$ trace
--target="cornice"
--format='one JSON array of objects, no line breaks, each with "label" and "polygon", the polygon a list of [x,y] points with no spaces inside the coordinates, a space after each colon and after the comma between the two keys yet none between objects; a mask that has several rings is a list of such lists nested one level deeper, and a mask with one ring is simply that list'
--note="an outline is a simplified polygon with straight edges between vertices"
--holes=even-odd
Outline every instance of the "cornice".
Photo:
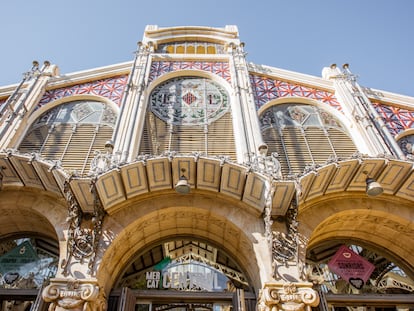
[{"label": "cornice", "polygon": [[238,39],[238,30],[236,26],[226,26],[223,28],[210,27],[200,26],[180,26],[174,27],[160,28],[156,25],[148,25],[145,30],[144,35],[147,39],[154,39],[156,40],[168,38],[181,37],[189,37],[187,36],[196,37],[198,36],[203,37],[219,37],[225,39]]},{"label": "cornice", "polygon": [[129,74],[133,62],[129,60],[128,62],[120,63],[101,67],[80,71],[66,74],[51,78],[47,86],[47,89],[52,89],[60,87],[65,85],[72,84],[76,84],[84,82],[107,78],[125,74]]}]

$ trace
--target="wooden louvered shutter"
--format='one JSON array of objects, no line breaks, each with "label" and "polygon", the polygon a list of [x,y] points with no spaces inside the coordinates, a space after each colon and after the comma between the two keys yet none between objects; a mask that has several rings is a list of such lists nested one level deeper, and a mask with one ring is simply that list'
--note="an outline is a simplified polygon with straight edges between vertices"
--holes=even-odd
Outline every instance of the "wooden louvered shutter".
[{"label": "wooden louvered shutter", "polygon": [[328,128],[329,137],[331,142],[334,147],[337,156],[340,157],[348,157],[356,152],[357,150],[356,146],[354,144],[347,134],[340,130],[333,128],[329,129]]},{"label": "wooden louvered shutter", "polygon": [[[263,138],[269,148],[269,153],[275,152],[279,155],[278,159],[281,165],[282,175],[287,176],[293,174],[302,174],[306,166],[316,164],[323,165],[330,157],[350,157],[357,149],[354,144],[341,125],[333,116],[327,116],[326,112],[312,106],[300,104],[284,104],[269,108],[261,117]],[[324,113],[322,118],[320,112]]]},{"label": "wooden louvered shutter", "polygon": [[222,117],[209,125],[208,130],[208,153],[211,155],[224,155],[229,156],[231,160],[236,160],[237,157],[235,147],[234,133],[233,129],[232,118],[231,113],[228,112]]},{"label": "wooden louvered shutter", "polygon": [[206,134],[204,129],[204,125],[193,126],[177,125],[172,125],[172,131],[170,125],[156,117],[149,111],[145,122],[139,150],[139,154],[160,154],[166,151],[175,151],[181,154],[190,154],[194,152],[201,152],[210,155],[225,155],[234,160],[236,159],[236,154],[232,121],[230,113],[226,113],[223,117],[208,125]]},{"label": "wooden louvered shutter", "polygon": [[[20,152],[34,152],[38,153],[45,159],[55,161],[60,161],[63,168],[70,171],[75,171],[81,175],[88,174],[91,161],[95,155],[95,151],[99,151],[104,152],[106,141],[111,140],[113,129],[109,124],[104,114],[114,114],[114,112],[99,102],[87,101],[76,101],[67,103],[57,107],[51,113],[47,112],[50,117],[41,125],[29,131],[18,148]],[[82,109],[82,105],[86,105],[91,104],[90,108],[100,117],[96,117],[88,123],[88,120],[74,120],[69,117],[71,112],[76,108]],[[62,119],[53,119],[59,116],[59,112],[64,111],[62,114],[66,113],[65,118],[70,119],[70,122],[62,122]],[[108,123],[97,123],[100,121]],[[114,123],[116,118],[112,118]],[[38,119],[42,120],[42,116]]]},{"label": "wooden louvered shutter", "polygon": [[170,151],[176,151],[183,154],[189,154],[193,152],[205,152],[205,136],[203,126],[192,126],[174,125],[172,137]]}]

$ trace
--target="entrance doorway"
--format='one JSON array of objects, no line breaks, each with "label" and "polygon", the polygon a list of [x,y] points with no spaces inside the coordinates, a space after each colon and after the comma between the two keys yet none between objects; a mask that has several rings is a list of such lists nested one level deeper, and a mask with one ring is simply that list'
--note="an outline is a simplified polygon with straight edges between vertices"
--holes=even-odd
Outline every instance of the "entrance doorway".
[{"label": "entrance doorway", "polygon": [[117,284],[117,288],[112,291],[110,296],[108,310],[137,311],[255,311],[256,297],[243,272],[236,261],[226,254],[224,250],[216,247],[205,241],[193,239],[177,239],[166,241],[152,247],[136,257],[125,269]]},{"label": "entrance doorway", "polygon": [[108,311],[114,310],[131,311],[254,311],[256,306],[256,298],[254,294],[240,289],[233,292],[210,293],[208,292],[186,292],[166,290],[164,291],[142,290],[133,290],[126,288],[120,290],[112,291],[109,301]]}]

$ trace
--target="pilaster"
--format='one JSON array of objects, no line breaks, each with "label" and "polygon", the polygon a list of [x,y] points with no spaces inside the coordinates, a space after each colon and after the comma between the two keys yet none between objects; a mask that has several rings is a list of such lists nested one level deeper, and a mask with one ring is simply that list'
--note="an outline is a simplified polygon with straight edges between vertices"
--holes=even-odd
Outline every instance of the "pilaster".
[{"label": "pilaster", "polygon": [[364,91],[358,83],[355,76],[350,72],[348,64],[343,64],[343,70],[340,70],[335,64],[323,69],[323,77],[333,81],[337,96],[342,105],[344,111],[353,121],[355,130],[351,130],[354,139],[358,136],[362,138],[362,141],[355,141],[359,148],[360,152],[373,156],[382,155],[394,156],[400,158],[405,157],[394,138],[389,132],[381,118],[378,114]]},{"label": "pilaster", "polygon": [[231,44],[229,46],[229,52],[231,53],[230,62],[232,69],[233,76],[232,83],[235,94],[235,101],[236,105],[232,107],[235,120],[235,123],[240,126],[238,138],[244,141],[237,142],[239,147],[238,154],[238,161],[246,161],[246,156],[248,157],[259,152],[265,154],[267,151],[267,147],[261,136],[259,122],[255,106],[253,93],[249,78],[249,73],[245,57],[244,44],[240,43],[239,45]]},{"label": "pilaster", "polygon": [[50,78],[58,74],[58,69],[56,65],[52,65],[47,61],[45,61],[43,66],[39,69],[39,63],[34,60],[31,70],[24,74],[23,80],[21,82],[16,88],[14,92],[10,95],[5,104],[1,107],[0,114],[0,148],[15,148],[15,145],[20,138],[19,131],[23,131],[24,129],[19,128],[22,123],[36,107],[45,90],[45,88]]},{"label": "pilaster", "polygon": [[[138,43],[138,48],[130,74],[129,79],[122,103],[118,121],[113,135],[114,147],[114,151],[120,155],[120,162],[123,163],[132,161],[136,155],[139,143],[138,138],[141,137],[142,128],[146,110],[144,94],[148,80],[148,74],[150,58],[150,54],[153,50],[153,46],[150,44],[146,44]],[[137,128],[138,124],[142,125],[141,128]]]}]

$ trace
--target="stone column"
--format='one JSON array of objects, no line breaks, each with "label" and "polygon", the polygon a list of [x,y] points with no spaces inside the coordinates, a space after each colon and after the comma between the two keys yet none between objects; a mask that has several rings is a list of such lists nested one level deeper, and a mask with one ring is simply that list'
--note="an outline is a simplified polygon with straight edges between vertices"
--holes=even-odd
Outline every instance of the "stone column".
[{"label": "stone column", "polygon": [[56,278],[50,280],[50,285],[49,285],[43,289],[42,296],[45,301],[50,303],[48,311],[64,311],[68,310],[75,311],[104,311],[107,307],[106,298],[101,287],[98,284],[96,280],[92,279],[77,280],[75,279],[60,279]]},{"label": "stone column", "polygon": [[319,302],[319,297],[317,292],[312,289],[312,283],[301,283],[298,282],[294,283],[266,283],[259,293],[258,304],[258,311],[310,311],[312,307],[318,306]]}]

